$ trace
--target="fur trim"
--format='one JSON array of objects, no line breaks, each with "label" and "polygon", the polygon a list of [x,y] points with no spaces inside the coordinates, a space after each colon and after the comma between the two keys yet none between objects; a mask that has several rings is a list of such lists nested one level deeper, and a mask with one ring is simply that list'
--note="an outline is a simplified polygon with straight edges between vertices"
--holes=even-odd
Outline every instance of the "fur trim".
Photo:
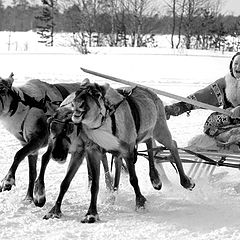
[{"label": "fur trim", "polygon": [[228,73],[225,77],[226,85],[226,96],[229,102],[230,101],[234,107],[240,105],[240,81],[235,78],[234,78],[229,74]]},{"label": "fur trim", "polygon": [[192,150],[198,151],[203,150],[219,150],[219,148],[217,146],[216,141],[212,138],[208,136],[205,134],[201,134],[194,137],[188,142],[188,146],[187,147]]}]

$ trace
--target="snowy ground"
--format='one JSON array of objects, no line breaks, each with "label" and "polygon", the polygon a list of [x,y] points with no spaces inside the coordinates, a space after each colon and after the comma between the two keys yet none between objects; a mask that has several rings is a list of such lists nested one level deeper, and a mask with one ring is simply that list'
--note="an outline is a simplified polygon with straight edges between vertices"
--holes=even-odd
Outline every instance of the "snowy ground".
[{"label": "snowy ground", "polygon": [[[16,175],[16,186],[9,192],[0,193],[0,239],[6,240],[11,239],[100,239],[159,239],[168,240],[176,239],[180,240],[187,239],[240,239],[240,194],[234,190],[234,186],[240,182],[240,175],[238,170],[219,168],[215,173],[228,171],[226,176],[216,182],[208,183],[205,178],[196,180],[196,188],[191,192],[180,187],[178,176],[168,162],[164,165],[173,184],[170,188],[165,186],[160,192],[153,189],[149,180],[147,161],[140,158],[136,165],[139,182],[142,192],[148,200],[146,210],[138,212],[135,211],[135,200],[133,190],[129,183],[127,175],[122,175],[120,188],[114,204],[109,203],[105,189],[103,174],[101,176],[101,182],[98,205],[98,209],[101,221],[95,224],[83,224],[79,222],[86,212],[89,204],[90,195],[87,185],[87,175],[85,162],[81,167],[65,196],[62,207],[63,216],[61,219],[43,220],[43,216],[51,209],[57,196],[60,183],[66,172],[67,164],[61,165],[51,161],[46,173],[47,204],[42,208],[38,208],[33,205],[27,205],[21,200],[25,197],[28,179],[28,169],[26,160],[21,163]],[[13,71],[15,75],[15,85],[19,85],[34,77],[49,82],[70,82],[79,81],[88,76],[92,81],[105,82],[105,80],[90,76],[81,72],[80,67],[84,67],[104,73],[180,95],[185,96],[191,93],[224,75],[228,70],[229,61],[232,54],[222,54],[210,52],[175,52],[164,49],[157,49],[154,53],[152,50],[142,49],[126,51],[119,53],[103,49],[103,53],[93,54],[85,56],[73,53],[41,53],[21,52],[1,53],[0,64],[0,77],[6,77]],[[173,136],[179,146],[184,147],[193,136],[201,133],[203,124],[210,111],[197,110],[188,117],[184,115],[169,119],[168,124]],[[4,177],[13,160],[14,155],[21,145],[1,126],[0,131],[1,140],[0,153],[0,180]],[[161,97],[165,103],[172,103],[172,99]],[[189,169],[189,165],[184,164],[185,169]],[[114,86],[119,87],[117,83],[110,83]]]}]

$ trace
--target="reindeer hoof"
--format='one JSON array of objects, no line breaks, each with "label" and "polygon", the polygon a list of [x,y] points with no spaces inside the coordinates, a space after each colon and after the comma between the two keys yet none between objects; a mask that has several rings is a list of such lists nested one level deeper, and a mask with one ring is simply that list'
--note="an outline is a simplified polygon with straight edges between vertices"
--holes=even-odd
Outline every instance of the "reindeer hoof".
[{"label": "reindeer hoof", "polygon": [[5,191],[10,191],[13,185],[15,185],[15,179],[10,175],[6,176],[1,182],[0,188],[0,192]]},{"label": "reindeer hoof", "polygon": [[195,183],[194,183],[191,185],[192,186],[187,189],[191,191],[192,191],[195,186]]},{"label": "reindeer hoof", "polygon": [[153,188],[156,190],[161,190],[162,186],[162,183],[159,178],[158,180],[156,179],[151,181],[152,183]]},{"label": "reindeer hoof", "polygon": [[43,207],[45,205],[46,201],[46,200],[45,196],[42,196],[36,199],[34,196],[34,201],[33,199],[35,206],[39,207]]},{"label": "reindeer hoof", "polygon": [[54,206],[48,213],[49,214],[46,214],[43,218],[43,219],[47,220],[51,218],[54,219],[54,218],[58,218],[58,219],[62,217],[62,213],[59,207],[58,206]]},{"label": "reindeer hoof", "polygon": [[95,222],[100,220],[99,217],[99,215],[97,214],[95,215],[87,215],[80,221],[83,223],[95,223]]},{"label": "reindeer hoof", "polygon": [[193,180],[189,177],[187,180],[187,181],[184,182],[184,184],[182,184],[183,187],[191,191],[192,191],[195,186],[195,184]]},{"label": "reindeer hoof", "polygon": [[34,204],[39,207],[43,207],[45,205],[46,201],[45,187],[44,184],[41,183],[37,180],[35,183],[33,192],[33,196]]},{"label": "reindeer hoof", "polygon": [[10,191],[12,187],[12,185],[10,184],[4,184],[3,188],[2,186],[2,191]]},{"label": "reindeer hoof", "polygon": [[50,212],[44,216],[43,219],[47,220],[51,218],[52,219],[56,219],[54,218],[60,219],[62,217],[62,213],[60,212],[57,213],[56,211],[56,213]]},{"label": "reindeer hoof", "polygon": [[142,196],[136,199],[136,206],[135,210],[137,211],[139,209],[145,209],[145,205],[146,199],[144,196]]},{"label": "reindeer hoof", "polygon": [[28,195],[27,194],[23,200],[24,203],[28,205],[32,203],[33,202],[33,198],[30,196]]}]

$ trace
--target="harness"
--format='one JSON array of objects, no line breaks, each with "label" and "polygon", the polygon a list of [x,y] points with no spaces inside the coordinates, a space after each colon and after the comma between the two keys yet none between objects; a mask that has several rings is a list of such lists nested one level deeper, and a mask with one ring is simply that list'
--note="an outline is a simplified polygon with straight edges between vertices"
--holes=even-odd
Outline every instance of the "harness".
[{"label": "harness", "polygon": [[126,89],[119,89],[117,90],[120,94],[124,96],[126,101],[127,101],[130,107],[131,113],[133,117],[136,129],[137,134],[138,133],[140,128],[140,117],[138,108],[132,96],[131,95],[133,91],[136,87],[132,89],[130,90],[132,91],[126,91]]},{"label": "harness", "polygon": [[[46,102],[51,102],[51,103],[56,105],[60,105],[61,102],[59,101],[53,101],[53,103],[46,93],[45,97],[38,101],[33,97],[30,96],[24,92],[22,92],[23,96],[23,100],[20,96],[19,93],[10,88],[6,85],[5,86],[5,83],[3,87],[8,90],[8,94],[10,94],[13,98],[9,108],[10,116],[14,115],[17,110],[18,106],[19,101],[20,102],[26,106],[28,106],[31,108],[37,108],[42,110],[47,113]],[[67,89],[62,86],[59,84],[55,84],[52,86],[55,86],[58,90],[60,93],[62,97],[62,99],[64,99],[70,94]],[[4,108],[4,104],[2,98],[0,98],[1,103],[3,106]]]},{"label": "harness", "polygon": [[[137,133],[138,133],[140,127],[140,123],[139,119],[140,119],[138,110],[137,109],[136,105],[134,102],[132,97],[131,96],[133,92],[136,87],[133,88],[129,90],[123,89],[117,89],[117,92],[123,96],[123,99],[117,103],[115,104],[110,104],[108,100],[106,100],[103,96],[104,104],[107,110],[104,116],[103,114],[102,117],[100,125],[97,127],[91,129],[94,130],[95,130],[100,128],[106,120],[108,116],[111,118],[112,122],[112,134],[115,135],[116,135],[116,124],[115,113],[118,107],[125,101],[127,101],[130,107],[131,112],[133,117]],[[91,95],[99,107],[101,108],[101,107],[97,99],[92,95]]]},{"label": "harness", "polygon": [[[43,110],[45,112],[47,111],[46,106],[46,102],[51,100],[46,94],[45,97],[39,101],[38,101],[34,98],[23,92],[22,91],[23,96],[23,100],[17,92],[7,87],[8,91],[8,94],[12,96],[13,99],[11,103],[9,108],[10,116],[13,116],[17,110],[18,106],[19,101],[20,102],[26,106],[28,106],[31,108],[35,107],[36,108]],[[1,100],[3,107],[4,107],[3,101]]]},{"label": "harness", "polygon": [[[92,128],[92,130],[95,130],[100,128],[104,123],[109,116],[111,118],[112,126],[112,134],[116,136],[116,130],[117,130],[116,126],[116,122],[115,113],[118,108],[123,102],[127,101],[127,104],[128,102],[134,121],[137,134],[138,133],[140,126],[140,118],[138,108],[136,105],[132,96],[132,94],[136,87],[135,87],[128,90],[129,89],[117,89],[117,92],[123,96],[123,99],[118,102],[119,103],[114,104],[110,104],[108,100],[102,96],[104,104],[106,110],[105,114],[99,113],[103,115],[102,116],[101,122],[99,126]],[[83,90],[92,97],[94,101],[95,101],[99,108],[101,108],[101,105],[98,100],[99,95],[95,93],[92,89],[88,88],[83,89],[79,90],[80,94],[83,94]],[[66,122],[67,121],[62,121],[58,119],[52,118],[52,122],[55,122],[61,124],[65,124],[65,123],[74,125],[74,123],[70,121]],[[77,134],[79,134],[80,130],[80,128],[78,128],[78,130]],[[75,125],[79,126],[79,123]],[[76,95],[78,95],[77,92]]]},{"label": "harness", "polygon": [[[29,96],[29,95],[22,91],[23,99],[18,92],[11,88],[6,84],[2,84],[0,88],[0,92],[3,91],[11,96],[12,96],[12,100],[10,104],[9,109],[10,117],[14,115],[17,111],[19,102],[21,102],[23,105],[28,106],[31,108],[37,108],[43,110],[44,113],[48,112],[47,111],[46,103],[49,102],[53,104],[59,105],[61,103],[59,102],[51,102],[51,100],[46,93],[45,97],[38,101],[33,97]],[[59,84],[54,84],[54,85],[58,90],[62,96],[63,99],[67,97],[69,93],[64,87]],[[27,115],[26,115],[21,125],[21,132],[18,133],[23,137],[23,133],[25,121]],[[4,109],[4,103],[0,95],[0,100],[3,107]]]}]

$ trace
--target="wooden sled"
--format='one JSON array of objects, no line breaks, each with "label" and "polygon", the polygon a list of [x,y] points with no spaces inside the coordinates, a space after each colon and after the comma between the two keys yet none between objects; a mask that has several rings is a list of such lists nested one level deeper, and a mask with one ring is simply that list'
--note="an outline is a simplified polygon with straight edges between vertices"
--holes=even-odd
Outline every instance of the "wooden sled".
[{"label": "wooden sled", "polygon": [[[219,147],[216,143],[214,139],[203,134],[198,136],[191,141],[187,147],[183,148],[179,148],[179,154],[182,162],[186,164],[190,164],[189,169],[187,175],[194,179],[205,178],[210,179],[212,178],[217,167],[235,168],[240,169],[240,149],[236,143],[234,147],[235,150],[232,149],[233,145],[227,148]],[[154,152],[154,156],[156,163],[160,163],[169,162],[174,166],[174,162],[168,150],[161,146],[150,150]],[[146,151],[138,151],[138,155],[147,158]]]},{"label": "wooden sled", "polygon": [[[183,163],[190,163],[191,165],[188,172],[188,175],[193,178],[198,178],[203,175],[210,177],[212,176],[216,168],[221,166],[223,167],[240,168],[240,150],[238,144],[240,141],[240,126],[226,126],[225,133],[219,135],[220,139],[220,143],[222,140],[222,146],[217,145],[213,138],[210,138],[206,135],[200,135],[204,137],[199,137],[200,142],[195,142],[195,146],[192,142],[185,148],[179,148],[179,153]],[[197,106],[204,109],[208,109],[216,112],[224,114],[227,116],[232,117],[232,112],[228,110],[220,108],[191,99],[172,94],[161,90],[149,87],[122,79],[94,71],[85,68],[81,68],[84,72],[92,75],[106,79],[126,85],[133,86],[139,86],[147,88],[152,91],[159,95],[165,96]],[[168,154],[170,152],[161,147],[153,149],[155,156],[155,162],[171,162],[174,167],[173,158]],[[147,158],[146,151],[138,151],[138,155],[143,156]],[[203,140],[206,136],[213,141],[211,144]],[[232,147],[233,145],[236,150],[231,149],[227,149],[224,147]],[[235,144],[231,145],[232,140]],[[202,147],[201,143],[204,143]]]}]

